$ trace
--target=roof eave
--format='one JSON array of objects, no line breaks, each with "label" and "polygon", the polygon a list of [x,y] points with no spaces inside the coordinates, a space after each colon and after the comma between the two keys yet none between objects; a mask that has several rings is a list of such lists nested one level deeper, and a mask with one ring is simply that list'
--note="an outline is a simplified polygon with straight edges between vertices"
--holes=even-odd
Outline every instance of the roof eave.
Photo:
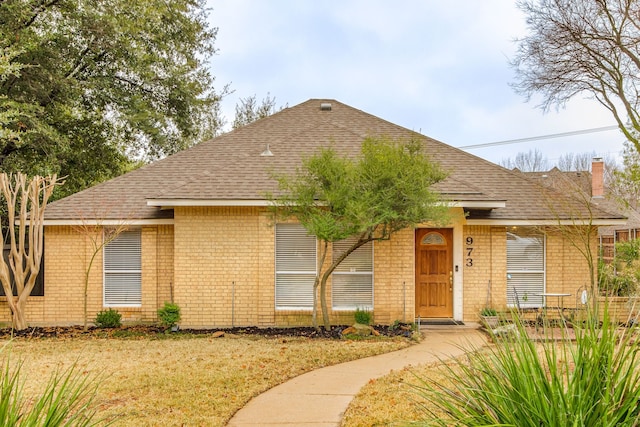
[{"label": "roof eave", "polygon": [[469,208],[474,209],[488,210],[502,208],[506,208],[506,201],[494,200],[484,201],[482,200],[478,201],[476,200],[472,201],[458,200],[448,202],[448,206],[453,207]]},{"label": "roof eave", "polygon": [[[262,207],[271,206],[274,202],[263,199],[147,199],[147,206],[155,207],[159,207],[163,209],[169,209],[175,207],[212,206],[230,206],[239,207],[243,206],[252,207]],[[458,200],[444,202],[450,207],[472,208],[479,209],[493,209],[506,207],[506,202],[493,200],[489,201],[470,201]]]},{"label": "roof eave", "polygon": [[173,218],[166,218],[156,219],[148,218],[146,219],[143,218],[139,219],[60,219],[45,219],[43,223],[46,226],[125,226],[160,225],[170,225],[174,224]]},{"label": "roof eave", "polygon": [[484,225],[507,226],[581,226],[586,225],[599,226],[622,225],[627,223],[626,219],[587,219],[583,220],[577,219],[566,219],[562,220],[554,219],[536,219],[532,220],[528,219],[467,219],[466,221],[467,225]]},{"label": "roof eave", "polygon": [[266,206],[270,206],[271,202],[264,199],[147,199],[147,206],[160,207],[163,209],[177,207],[211,206],[230,206],[239,207],[244,206],[253,207],[257,206],[261,207]]}]

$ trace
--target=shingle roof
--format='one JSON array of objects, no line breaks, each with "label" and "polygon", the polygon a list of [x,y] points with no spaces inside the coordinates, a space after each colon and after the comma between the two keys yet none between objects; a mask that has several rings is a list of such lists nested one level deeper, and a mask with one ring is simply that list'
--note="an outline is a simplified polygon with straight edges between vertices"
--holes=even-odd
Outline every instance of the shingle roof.
[{"label": "shingle roof", "polygon": [[[592,194],[592,175],[590,171],[562,171],[555,167],[549,171],[527,172],[522,172],[525,176],[538,182],[543,185],[552,187],[560,191],[575,190],[582,191],[587,198]],[[621,201],[616,199],[609,190],[605,186],[605,197],[592,198],[592,204],[601,210],[616,214],[622,218],[627,218],[626,223],[617,226],[605,227],[599,227],[598,231],[600,235],[607,235],[612,234],[614,230],[640,228],[640,213],[631,207],[625,206]]]},{"label": "shingle roof", "polygon": [[[312,99],[302,103],[141,168],[50,204],[46,214],[47,220],[134,219],[164,219],[173,217],[173,210],[150,205],[202,204],[213,201],[220,205],[248,204],[265,199],[265,193],[278,190],[271,173],[292,173],[303,158],[312,154],[321,146],[333,146],[337,151],[346,155],[356,155],[364,138],[368,136],[385,136],[396,139],[418,139],[424,142],[427,152],[449,172],[450,176],[436,186],[448,199],[460,202],[477,202],[476,207],[485,202],[504,202],[505,206],[483,213],[483,218],[499,220],[527,220],[554,219],[558,216],[548,208],[549,194],[545,195],[542,186],[516,172],[511,171],[448,145],[333,100]],[[596,209],[593,211],[598,219],[613,219],[621,216]],[[566,202],[566,197],[559,193],[553,193],[551,197]],[[274,156],[260,156],[268,145]],[[321,110],[320,103],[331,103],[331,110]],[[571,203],[573,208],[580,209],[579,202]]]}]

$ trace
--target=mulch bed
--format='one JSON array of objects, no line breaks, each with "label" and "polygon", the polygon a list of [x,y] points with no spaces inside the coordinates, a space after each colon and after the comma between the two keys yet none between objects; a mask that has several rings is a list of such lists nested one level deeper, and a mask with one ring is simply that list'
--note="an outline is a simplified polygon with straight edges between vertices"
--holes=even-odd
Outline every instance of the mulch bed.
[{"label": "mulch bed", "polygon": [[[347,326],[334,326],[329,332],[322,327],[318,330],[312,327],[270,328],[248,327],[241,327],[218,329],[181,329],[177,332],[168,332],[164,327],[156,325],[129,325],[118,328],[104,328],[90,327],[85,332],[82,326],[58,327],[31,327],[21,331],[16,331],[9,328],[0,328],[0,339],[9,339],[13,338],[26,339],[35,339],[58,338],[62,339],[75,338],[95,339],[100,338],[133,339],[165,337],[167,334],[179,336],[198,335],[212,335],[220,332],[236,335],[254,335],[270,337],[296,337],[319,338],[328,338],[339,339],[343,337],[342,332]],[[374,329],[382,336],[410,336],[410,323],[392,326],[384,325],[375,325]]]}]

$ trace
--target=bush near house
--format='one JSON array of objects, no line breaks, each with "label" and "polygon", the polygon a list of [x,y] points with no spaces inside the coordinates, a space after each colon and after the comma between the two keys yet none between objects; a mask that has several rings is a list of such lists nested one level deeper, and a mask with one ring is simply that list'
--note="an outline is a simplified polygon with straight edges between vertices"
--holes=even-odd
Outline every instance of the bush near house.
[{"label": "bush near house", "polygon": [[633,240],[629,241],[616,243],[615,247],[616,249],[615,256],[612,263],[608,264],[601,262],[599,264],[599,288],[601,293],[608,296],[631,296],[637,294],[640,284],[640,240]]},{"label": "bush near house", "polygon": [[164,307],[158,310],[158,316],[161,323],[164,327],[170,328],[177,324],[181,318],[180,309],[178,305],[174,303],[165,302]]},{"label": "bush near house", "polygon": [[354,314],[355,323],[365,325],[370,325],[372,321],[372,314],[370,311],[357,308]]},{"label": "bush near house", "polygon": [[122,324],[122,316],[117,310],[113,309],[107,309],[99,312],[96,316],[94,322],[97,327],[102,328],[119,328]]}]

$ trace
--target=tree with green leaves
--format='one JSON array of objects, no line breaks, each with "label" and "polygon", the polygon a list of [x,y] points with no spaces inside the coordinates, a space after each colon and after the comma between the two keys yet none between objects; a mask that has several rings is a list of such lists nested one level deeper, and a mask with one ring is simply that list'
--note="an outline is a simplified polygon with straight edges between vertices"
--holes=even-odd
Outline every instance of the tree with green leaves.
[{"label": "tree with green leaves", "polygon": [[630,143],[625,143],[623,151],[623,156],[622,167],[614,171],[613,178],[610,183],[609,189],[615,198],[627,207],[637,210],[640,206],[640,153],[634,150]]},{"label": "tree with green leaves", "polygon": [[[318,290],[325,330],[330,328],[326,296],[326,281],[343,260],[360,247],[369,242],[389,239],[395,232],[427,222],[441,224],[449,220],[447,204],[431,186],[446,178],[447,173],[436,163],[431,160],[420,141],[396,141],[385,138],[369,138],[363,141],[360,155],[355,158],[340,156],[334,147],[321,148],[318,153],[304,160],[294,175],[277,177],[281,196],[271,198],[273,210],[277,218],[295,218],[311,234],[316,236],[321,245],[319,267],[314,286],[313,324],[317,328],[317,308]],[[329,264],[327,257],[331,244],[350,237],[355,237],[354,243]]]},{"label": "tree with green leaves", "polygon": [[217,29],[208,27],[204,0],[146,1],[142,2],[81,0],[2,0],[0,4],[0,170],[7,172],[20,171],[33,175],[56,174],[67,177],[64,193],[68,194],[117,175],[136,165],[134,161],[148,161],[174,153],[214,135],[220,129],[219,100],[226,88],[217,94],[213,88],[213,78],[207,68],[207,60],[213,52]]},{"label": "tree with green leaves", "polygon": [[276,108],[276,99],[268,94],[259,104],[255,95],[240,99],[235,107],[235,117],[231,127],[234,129],[244,126],[259,119],[267,117],[283,109],[284,107]]},{"label": "tree with green leaves", "polygon": [[578,94],[591,96],[611,112],[620,129],[636,150],[640,152],[640,48],[640,2],[633,0],[519,0],[519,8],[526,14],[529,34],[518,42],[518,51],[512,63],[516,71],[515,90],[530,98],[535,94],[542,95],[542,106],[545,110],[554,105],[561,106]]}]

